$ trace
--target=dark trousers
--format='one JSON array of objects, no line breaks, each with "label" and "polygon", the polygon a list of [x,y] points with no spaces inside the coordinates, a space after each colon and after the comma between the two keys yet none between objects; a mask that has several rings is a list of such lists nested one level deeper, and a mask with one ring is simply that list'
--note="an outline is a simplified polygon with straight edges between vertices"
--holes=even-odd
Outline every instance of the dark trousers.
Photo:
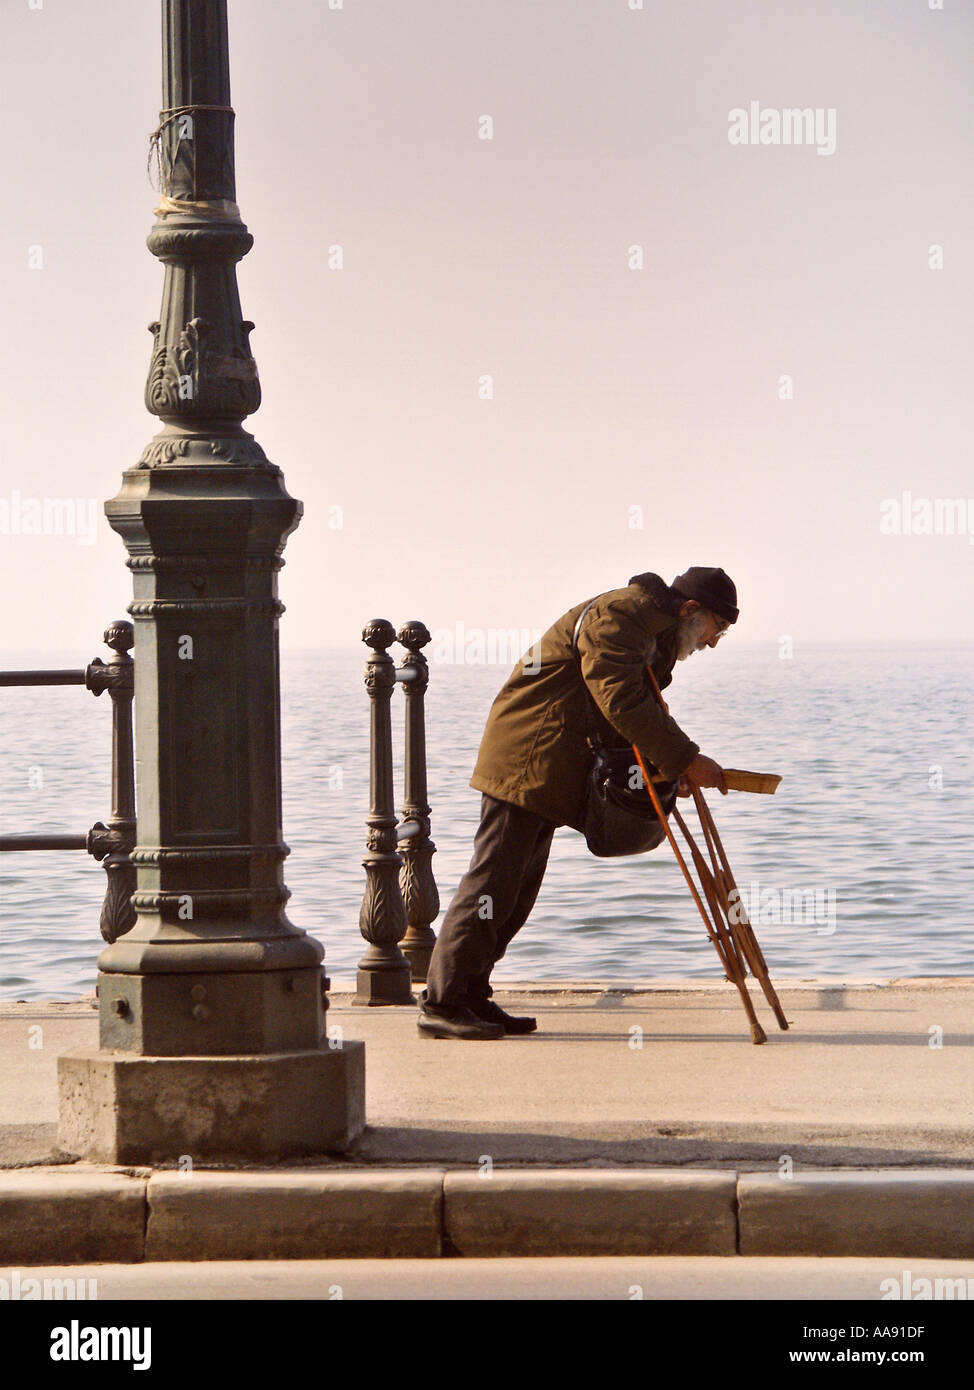
[{"label": "dark trousers", "polygon": [[473,857],[444,918],[430,962],[425,999],[432,1005],[452,1007],[464,1004],[468,999],[489,997],[491,971],[529,915],[535,903],[546,868],[555,824],[525,809],[483,794],[480,825],[475,837]]}]

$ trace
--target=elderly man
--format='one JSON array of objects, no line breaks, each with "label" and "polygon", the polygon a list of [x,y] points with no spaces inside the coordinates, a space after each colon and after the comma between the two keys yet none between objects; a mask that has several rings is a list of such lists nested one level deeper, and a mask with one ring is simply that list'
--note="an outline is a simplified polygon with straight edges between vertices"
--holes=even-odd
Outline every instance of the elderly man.
[{"label": "elderly man", "polygon": [[716,642],[738,616],[736,587],[721,568],[692,567],[669,584],[650,572],[565,613],[518,664],[492,704],[470,785],[484,794],[472,861],[445,916],[430,964],[418,1022],[421,1034],[432,1038],[493,1039],[535,1031],[535,1019],[511,1017],[493,1001],[490,974],[535,904],[545,870],[554,829],[561,825],[583,828],[586,782],[593,759],[587,736],[589,693],[594,701],[601,742],[608,747],[635,746],[644,762],[687,791],[687,780],[726,793],[722,769],[693,743],[658,702],[646,669],[650,666],[661,689],[670,683],[674,663]]}]

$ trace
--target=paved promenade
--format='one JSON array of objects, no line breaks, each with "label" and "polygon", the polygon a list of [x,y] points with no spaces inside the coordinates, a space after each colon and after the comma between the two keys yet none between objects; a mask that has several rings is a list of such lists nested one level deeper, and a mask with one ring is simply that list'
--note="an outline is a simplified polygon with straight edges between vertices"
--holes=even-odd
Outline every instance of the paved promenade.
[{"label": "paved promenade", "polygon": [[[0,1176],[0,1262],[57,1264],[77,1259],[294,1258],[671,1254],[836,1255],[974,1258],[974,980],[916,980],[895,982],[777,983],[791,1030],[781,1033],[751,982],[768,1043],[754,1047],[736,991],[725,983],[555,984],[507,987],[497,995],[504,1007],[538,1016],[537,1034],[483,1044],[420,1038],[412,1009],[355,1009],[337,981],[327,1021],[334,1040],[365,1040],[368,1130],[352,1153],[236,1173],[100,1169],[57,1152],[56,1056],[98,1040],[93,1002],[0,1006]],[[120,1219],[114,1255],[100,1254],[93,1231],[105,1229],[106,1211]],[[64,1219],[73,1202],[78,1220]]]},{"label": "paved promenade", "polygon": [[[220,1261],[34,1267],[22,1275],[39,1281],[91,1280],[84,1292],[85,1299],[152,1301],[202,1300],[441,1301],[678,1301],[790,1301],[807,1310],[807,1321],[828,1323],[831,1313],[807,1306],[820,1300],[878,1301],[874,1313],[889,1320],[930,1325],[930,1301],[903,1310],[922,1280],[935,1292],[940,1281],[940,1300],[958,1302],[957,1321],[967,1339],[966,1305],[974,1295],[974,1261],[911,1261],[907,1271],[902,1260],[809,1257],[731,1259],[708,1256],[598,1256],[578,1257],[461,1259]],[[733,1333],[753,1336],[769,1326],[761,1309],[752,1323],[735,1311]],[[688,1326],[671,1306],[665,1315],[676,1335]],[[790,1335],[801,1330],[792,1316],[787,1323]],[[752,1371],[755,1347],[747,1349]],[[794,1346],[809,1345],[795,1334]],[[901,1297],[887,1302],[898,1287]]]}]

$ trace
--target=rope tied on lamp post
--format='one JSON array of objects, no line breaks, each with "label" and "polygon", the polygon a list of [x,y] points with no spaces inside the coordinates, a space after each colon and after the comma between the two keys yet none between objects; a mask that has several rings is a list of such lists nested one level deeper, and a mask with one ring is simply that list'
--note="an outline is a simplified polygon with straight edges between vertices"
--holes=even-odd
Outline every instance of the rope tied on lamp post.
[{"label": "rope tied on lamp post", "polygon": [[[159,199],[153,211],[156,217],[179,215],[218,220],[240,220],[240,211],[236,202],[226,198],[212,198],[206,199],[171,196],[172,177],[175,160],[171,160],[167,170],[163,170],[162,138],[173,122],[185,116],[192,118],[199,112],[220,112],[235,119],[235,111],[230,105],[197,103],[160,110],[160,123],[150,136],[147,163],[147,173]],[[178,143],[194,137],[180,135]],[[155,178],[153,179],[153,163],[155,168]]]},{"label": "rope tied on lamp post", "polygon": [[147,160],[147,173],[151,182],[153,161],[155,161],[156,177],[153,186],[159,192],[163,179],[162,160],[160,144],[163,133],[173,121],[185,115],[191,115],[200,111],[217,111],[235,117],[235,111],[231,106],[222,104],[207,104],[197,103],[164,109],[159,112],[160,123],[149,137],[149,148]]}]

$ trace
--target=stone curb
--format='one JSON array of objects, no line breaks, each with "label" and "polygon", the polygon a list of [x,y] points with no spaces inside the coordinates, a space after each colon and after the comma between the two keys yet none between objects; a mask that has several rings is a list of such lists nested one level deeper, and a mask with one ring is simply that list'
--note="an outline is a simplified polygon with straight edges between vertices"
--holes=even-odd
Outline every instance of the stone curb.
[{"label": "stone curb", "polygon": [[644,1170],[627,1171],[546,1169],[518,1170],[496,1169],[489,1173],[446,1172],[444,1183],[444,1225],[446,1237],[458,1254],[470,1257],[584,1255],[734,1255],[736,1251],[736,1175],[732,1172]]},{"label": "stone curb", "polygon": [[839,1171],[795,1174],[789,1179],[763,1173],[741,1175],[738,1182],[740,1253],[744,1255],[876,1256],[942,1258],[974,1258],[974,1170],[941,1169],[934,1172],[910,1170]]},{"label": "stone curb", "polygon": [[974,1259],[974,1170],[858,1170],[796,1173],[789,1179],[766,1173],[662,1169],[537,1169],[449,1170],[445,1169],[168,1171],[83,1169],[76,1167],[0,1171],[0,1265],[20,1266],[188,1260],[487,1257],[579,1255],[793,1255]]},{"label": "stone curb", "polygon": [[151,1261],[358,1258],[435,1258],[441,1254],[443,1172],[435,1170],[390,1170],[366,1172],[198,1172],[191,1174],[155,1174],[149,1179],[146,1195],[148,1210],[145,1259]]},{"label": "stone curb", "polygon": [[132,1263],[144,1259],[145,1213],[145,1180],[125,1173],[57,1168],[48,1169],[0,1170],[0,1264],[73,1264],[93,1262]]}]

